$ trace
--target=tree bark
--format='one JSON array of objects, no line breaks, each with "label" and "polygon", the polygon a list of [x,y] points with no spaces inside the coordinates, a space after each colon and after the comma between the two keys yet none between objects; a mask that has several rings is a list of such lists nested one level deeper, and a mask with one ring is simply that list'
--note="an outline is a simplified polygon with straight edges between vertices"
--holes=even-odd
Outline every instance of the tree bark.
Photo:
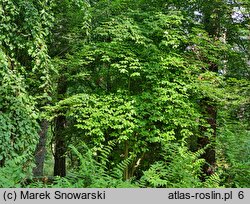
[{"label": "tree bark", "polygon": [[[206,136],[204,133],[209,129],[202,127],[201,126],[201,131],[204,135],[203,136],[203,137],[198,140],[199,144],[203,149],[205,146],[205,153],[201,156],[205,159],[206,163],[203,167],[203,171],[206,175],[210,175],[214,173],[214,168],[216,164],[216,157],[215,146],[214,141],[216,141],[216,133],[217,125],[216,121],[217,115],[217,109],[213,99],[208,97],[206,97],[201,101],[201,106],[204,112],[207,122],[210,126],[213,132],[211,137]],[[220,26],[221,21],[220,17],[221,15],[220,11],[217,7],[222,6],[213,0],[210,1],[204,2],[203,13],[203,20],[205,28],[211,38],[218,39],[219,36],[221,31],[221,24]],[[209,64],[209,71],[213,72],[218,73],[218,64],[215,63],[210,61]],[[211,17],[214,14],[216,14],[216,18]]]},{"label": "tree bark", "polygon": [[0,159],[0,167],[3,167],[5,163],[5,159],[4,157],[1,161]]},{"label": "tree bark", "polygon": [[[207,122],[210,126],[213,132],[212,133],[211,137],[209,137],[204,135],[199,139],[199,143],[198,141],[200,147],[205,148],[205,152],[202,156],[205,160],[206,162],[203,167],[203,171],[206,175],[210,175],[213,174],[214,170],[214,167],[216,163],[216,158],[215,145],[214,143],[216,139],[216,131],[217,125],[216,121],[217,113],[216,106],[212,104],[210,104],[211,99],[204,99],[201,105],[205,110],[204,109],[204,114],[206,117]],[[201,127],[201,132],[204,133],[208,131],[208,128],[204,127]]]},{"label": "tree bark", "polygon": [[[66,152],[67,148],[65,139],[64,130],[66,126],[66,117],[63,115],[59,115],[55,120],[55,127],[54,131],[55,143],[55,150],[54,161],[55,159],[54,168],[54,176],[59,176],[63,177],[66,176]],[[63,97],[67,90],[67,83],[66,79],[63,75],[59,78],[58,83],[58,91],[57,89],[58,95],[58,100],[64,99],[63,98]]]},{"label": "tree bark", "polygon": [[42,120],[40,125],[41,127],[41,131],[39,133],[39,143],[37,145],[35,153],[35,163],[36,167],[33,170],[33,174],[35,177],[39,176],[43,176],[44,163],[46,154],[46,147],[47,133],[49,124],[47,120],[43,119],[45,120]]},{"label": "tree bark", "polygon": [[55,129],[55,153],[54,160],[55,158],[54,169],[54,176],[59,176],[63,177],[66,176],[66,148],[65,139],[63,135],[63,130],[65,126],[66,122],[66,120],[65,116],[59,116],[56,118]]}]

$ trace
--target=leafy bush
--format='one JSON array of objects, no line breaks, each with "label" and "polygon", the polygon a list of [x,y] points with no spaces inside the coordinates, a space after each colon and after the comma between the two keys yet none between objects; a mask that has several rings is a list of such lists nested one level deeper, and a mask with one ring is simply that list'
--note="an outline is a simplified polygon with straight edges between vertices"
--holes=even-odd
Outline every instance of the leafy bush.
[{"label": "leafy bush", "polygon": [[0,179],[1,177],[0,184],[0,188],[14,188],[12,187],[18,188],[22,187],[25,182],[27,179],[27,178],[31,177],[32,173],[32,168],[35,166],[28,162],[24,165],[25,157],[27,156],[19,156],[11,160],[6,161],[5,166],[1,168],[0,169]]},{"label": "leafy bush", "polygon": [[203,183],[200,179],[202,175],[202,167],[204,163],[204,159],[199,159],[204,150],[200,150],[196,152],[191,152],[184,146],[180,146],[176,144],[168,144],[165,148],[163,155],[165,161],[157,161],[146,171],[141,179],[141,185],[144,187],[155,187],[178,188],[186,188],[209,187],[219,187],[220,180],[218,175],[214,174],[210,177],[208,177],[206,181]]},{"label": "leafy bush", "polygon": [[[220,133],[218,139],[218,150],[219,154],[218,165],[222,169],[224,178],[225,178],[225,183],[227,187],[248,188],[250,187],[250,132],[245,129],[242,125],[238,124],[232,124],[227,127],[221,128]],[[239,127],[243,127],[240,130]]]}]

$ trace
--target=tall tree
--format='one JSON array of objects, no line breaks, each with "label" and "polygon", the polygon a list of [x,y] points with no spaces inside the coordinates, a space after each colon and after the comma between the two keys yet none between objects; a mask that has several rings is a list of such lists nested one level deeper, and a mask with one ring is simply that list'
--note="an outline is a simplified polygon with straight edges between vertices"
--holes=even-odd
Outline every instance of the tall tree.
[{"label": "tall tree", "polygon": [[[77,1],[65,0],[56,2],[53,8],[53,12],[55,16],[55,25],[52,30],[53,34],[49,48],[51,57],[55,59],[55,66],[58,71],[58,75],[54,78],[55,82],[56,89],[55,93],[53,97],[55,101],[59,101],[64,99],[68,94],[68,83],[70,83],[69,77],[74,70],[70,70],[70,67],[67,67],[63,61],[65,60],[66,54],[70,53],[80,40],[86,39],[88,28],[88,23],[89,19],[88,12],[89,5],[87,1]],[[61,115],[56,118],[54,123],[52,124],[54,129],[55,152],[54,159],[55,159],[54,166],[54,176],[66,176],[66,161],[67,139],[64,133],[65,128],[67,123],[65,116]]]},{"label": "tall tree", "polygon": [[[116,152],[111,156],[116,164],[121,161],[134,160],[125,168],[124,178],[128,179],[135,174],[140,176],[143,170],[147,168],[158,159],[162,158],[161,149],[173,140],[188,140],[197,130],[196,120],[200,115],[193,102],[191,94],[194,90],[194,86],[187,85],[195,80],[196,65],[185,54],[188,39],[185,35],[185,22],[182,13],[171,5],[166,5],[162,8],[161,3],[157,6],[144,7],[144,2],[133,8],[133,0],[120,5],[117,0],[106,7],[108,14],[104,16],[98,7],[107,1],[100,1],[93,9],[93,23],[88,41],[80,39],[64,58],[62,64],[67,68],[66,72],[70,77],[68,78],[66,99],[58,102],[58,106],[55,106],[55,111],[65,115],[68,122],[63,128],[71,130],[72,138],[77,138],[73,143],[78,146],[79,141],[85,141],[90,147],[99,149],[110,141],[118,141]],[[137,161],[141,161],[143,166],[140,170],[136,167]],[[190,114],[184,114],[186,109],[190,110]],[[188,35],[193,36],[192,29]],[[76,104],[72,101],[76,100]],[[131,7],[131,9],[124,8]]]}]

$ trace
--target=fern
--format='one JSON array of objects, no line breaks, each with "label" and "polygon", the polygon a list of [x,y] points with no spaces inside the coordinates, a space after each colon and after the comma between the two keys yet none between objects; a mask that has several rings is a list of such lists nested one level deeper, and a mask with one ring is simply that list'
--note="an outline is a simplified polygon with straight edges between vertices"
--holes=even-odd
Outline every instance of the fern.
[{"label": "fern", "polygon": [[109,144],[101,150],[100,156],[98,158],[101,162],[97,162],[94,157],[92,151],[88,148],[86,144],[82,144],[82,148],[85,149],[83,153],[81,152],[75,147],[71,145],[69,146],[71,150],[77,157],[80,163],[79,167],[76,169],[72,169],[72,172],[69,172],[67,176],[63,178],[57,177],[54,183],[49,187],[68,187],[81,188],[85,187],[94,188],[99,188],[106,187],[104,188],[119,187],[127,188],[130,187],[139,187],[135,184],[133,184],[129,181],[123,181],[123,172],[131,162],[133,158],[131,156],[115,166],[113,169],[109,170],[107,166],[108,162],[108,158],[112,152],[115,142],[114,142],[109,142]]},{"label": "fern", "polygon": [[100,154],[99,159],[100,160],[99,164],[100,166],[105,168],[106,170],[107,168],[107,164],[109,161],[109,159],[108,159],[112,151],[114,146],[115,146],[116,142],[114,141],[109,141],[107,146],[106,146],[100,150]]},{"label": "fern", "polygon": [[123,176],[123,174],[126,168],[130,165],[134,158],[134,156],[130,155],[132,156],[130,156],[119,163],[112,169],[112,173],[111,174],[114,178],[121,179]]},{"label": "fern", "polygon": [[203,184],[203,186],[201,187],[208,188],[218,188],[222,186],[220,186],[221,180],[221,179],[218,173],[213,173],[215,174],[210,175]]},{"label": "fern", "polygon": [[200,150],[194,153],[190,151],[184,146],[180,146],[176,144],[166,144],[164,155],[165,161],[158,161],[153,164],[146,172],[145,170],[140,182],[140,187],[166,187],[171,188],[210,187],[219,187],[220,182],[220,178],[217,173],[208,178],[204,183],[200,180],[202,173],[202,167],[204,163],[204,159],[200,159],[200,157],[205,150]]},{"label": "fern", "polygon": [[31,172],[33,167],[34,166],[29,163],[27,163],[27,155],[23,155],[21,156],[17,156],[11,160],[6,161],[6,163],[4,167],[0,168],[0,177],[1,179],[0,184],[0,188],[14,188],[12,187],[18,188],[22,187],[26,180],[31,174]]}]

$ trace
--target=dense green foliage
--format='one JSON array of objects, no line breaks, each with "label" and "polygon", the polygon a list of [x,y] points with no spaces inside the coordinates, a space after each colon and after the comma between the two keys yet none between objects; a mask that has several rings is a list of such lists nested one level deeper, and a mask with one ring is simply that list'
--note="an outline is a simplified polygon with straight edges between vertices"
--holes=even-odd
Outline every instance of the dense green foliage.
[{"label": "dense green foliage", "polygon": [[[250,84],[249,48],[250,4],[244,0],[232,1],[219,0],[199,1],[97,0],[92,1],[78,0],[51,1],[47,0],[0,0],[0,178],[0,187],[166,187],[170,188],[189,187],[249,187],[250,181],[250,123]],[[35,158],[44,168],[44,175],[32,175]],[[45,165],[42,157],[38,159],[39,148],[46,149]],[[42,125],[46,121],[49,125]]]}]

